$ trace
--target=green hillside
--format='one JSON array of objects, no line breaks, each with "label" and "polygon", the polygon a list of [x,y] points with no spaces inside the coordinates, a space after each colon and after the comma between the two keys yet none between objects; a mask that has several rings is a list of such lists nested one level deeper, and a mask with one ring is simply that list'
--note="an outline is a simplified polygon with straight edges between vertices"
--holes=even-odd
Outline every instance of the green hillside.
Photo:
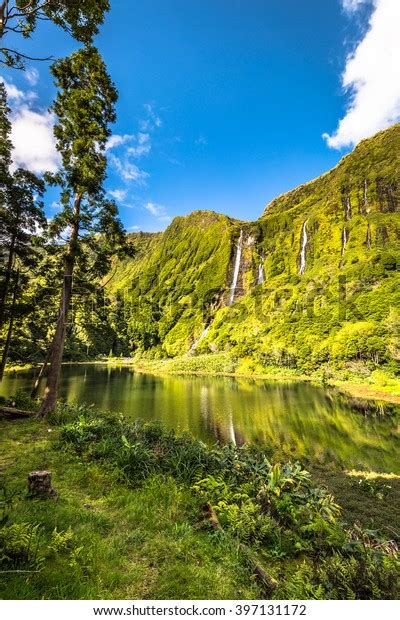
[{"label": "green hillside", "polygon": [[[168,357],[228,352],[242,371],[260,372],[267,366],[275,365],[310,372],[322,367],[347,368],[365,375],[384,365],[395,372],[400,356],[400,281],[399,270],[400,248],[400,126],[396,125],[361,143],[330,172],[275,199],[257,222],[240,222],[212,212],[202,211],[176,218],[164,233],[131,235],[135,256],[118,265],[110,292],[124,298],[125,324],[123,338],[131,352],[149,357]],[[232,289],[236,274],[236,288]]]},{"label": "green hillside", "polygon": [[132,350],[146,351],[150,349],[162,355],[174,356],[189,350],[197,333],[203,329],[203,307],[209,312],[220,303],[230,265],[231,246],[235,228],[229,217],[206,211],[197,211],[186,217],[177,217],[163,234],[133,234],[130,239],[134,249],[134,259],[128,258],[117,266],[117,271],[111,283],[111,294],[122,296],[125,316],[126,334]]}]

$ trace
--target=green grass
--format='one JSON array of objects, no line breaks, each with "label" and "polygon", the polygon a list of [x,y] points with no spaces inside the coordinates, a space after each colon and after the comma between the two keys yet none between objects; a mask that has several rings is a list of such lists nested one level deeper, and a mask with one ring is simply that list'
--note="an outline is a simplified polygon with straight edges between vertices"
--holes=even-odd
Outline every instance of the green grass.
[{"label": "green grass", "polygon": [[[60,405],[55,425],[36,420],[0,421],[0,573],[0,599],[183,599],[332,598],[393,598],[397,596],[399,568],[393,534],[384,528],[389,520],[393,530],[399,526],[394,509],[400,488],[379,484],[373,479],[358,483],[357,477],[342,477],[337,473],[315,468],[314,479],[296,463],[269,463],[270,451],[255,447],[207,446],[187,435],[179,436],[157,424],[132,423],[121,417]],[[26,482],[30,470],[50,469],[59,500],[34,500],[27,495]],[[273,593],[256,581],[252,567],[254,561],[260,562],[271,576],[279,581]],[[206,500],[212,505],[222,529],[214,531],[200,508]],[[344,520],[331,493],[334,489],[344,506]],[[365,529],[365,525],[381,532]]]},{"label": "green grass", "polygon": [[[199,528],[198,504],[189,490],[168,477],[149,477],[140,488],[133,490],[116,481],[114,473],[102,463],[90,463],[58,447],[58,430],[38,421],[4,422],[0,423],[0,471],[9,492],[18,494],[9,518],[14,523],[40,524],[42,543],[46,560],[39,574],[3,574],[0,583],[0,599],[91,599],[138,599],[259,598],[261,594],[241,556],[236,542],[228,536],[221,538],[206,533]],[[59,494],[59,501],[30,500],[26,495],[28,471],[48,468],[53,473],[53,484]],[[72,529],[73,537],[67,548],[54,555],[48,548],[55,527],[60,533]]]},{"label": "green grass", "polygon": [[386,537],[400,539],[400,476],[391,475],[387,478],[381,474],[376,474],[375,483],[368,487],[364,482],[369,472],[359,472],[359,475],[349,475],[349,472],[335,470],[324,467],[313,465],[310,469],[317,484],[325,485],[333,493],[337,501],[342,507],[342,516],[347,523],[352,524],[358,521],[366,528],[381,531]]}]

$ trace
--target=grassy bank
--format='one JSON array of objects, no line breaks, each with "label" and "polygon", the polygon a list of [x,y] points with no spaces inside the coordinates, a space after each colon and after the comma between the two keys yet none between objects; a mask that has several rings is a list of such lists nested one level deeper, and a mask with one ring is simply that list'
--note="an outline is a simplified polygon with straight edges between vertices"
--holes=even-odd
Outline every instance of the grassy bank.
[{"label": "grassy bank", "polygon": [[[104,598],[119,599],[228,598],[392,598],[397,594],[395,581],[399,568],[395,555],[394,534],[384,529],[390,519],[393,529],[400,530],[394,507],[400,496],[397,480],[390,480],[385,489],[376,483],[369,488],[354,484],[354,477],[331,473],[331,480],[322,469],[313,473],[320,487],[296,464],[269,465],[270,453],[250,448],[219,447],[209,448],[188,437],[178,437],[156,425],[141,425],[83,410],[62,409],[64,424],[50,425],[37,420],[0,421],[1,508],[6,518],[0,527],[0,571],[4,571],[0,583],[0,598]],[[59,500],[30,499],[25,491],[28,471],[50,469]],[[254,575],[254,564],[258,562],[279,585],[271,592]],[[341,518],[336,503],[351,498],[355,499]],[[206,501],[219,522],[217,528],[201,508]],[[335,485],[338,492],[336,501],[329,492]],[[372,525],[381,532],[365,531]],[[321,488],[325,480],[328,490]]]},{"label": "grassy bank", "polygon": [[[130,599],[213,598],[259,598],[260,592],[233,539],[207,535],[198,528],[198,504],[190,491],[170,477],[149,476],[138,489],[118,481],[112,468],[101,462],[91,462],[59,446],[59,430],[37,421],[0,422],[0,460],[1,484],[12,504],[4,507],[0,489],[0,505],[9,517],[5,527],[14,528],[12,560],[9,564],[3,561],[0,570],[27,570],[22,573],[2,573],[0,581],[0,599],[59,599]],[[46,469],[53,473],[53,483],[59,495],[58,501],[29,500],[26,493],[28,471]],[[27,536],[32,538],[32,551],[27,555]],[[39,557],[33,557],[39,540]],[[0,528],[0,546],[5,539]]]},{"label": "grassy bank", "polygon": [[354,371],[321,371],[309,375],[299,372],[294,369],[273,366],[262,368],[253,364],[249,361],[243,360],[236,361],[227,353],[209,355],[183,356],[169,359],[154,360],[142,358],[121,361],[116,359],[109,359],[108,363],[116,365],[129,363],[136,371],[165,374],[229,376],[277,381],[307,381],[337,387],[344,393],[359,398],[385,401],[395,403],[400,403],[400,379],[382,371],[376,371],[367,376],[359,374]]}]

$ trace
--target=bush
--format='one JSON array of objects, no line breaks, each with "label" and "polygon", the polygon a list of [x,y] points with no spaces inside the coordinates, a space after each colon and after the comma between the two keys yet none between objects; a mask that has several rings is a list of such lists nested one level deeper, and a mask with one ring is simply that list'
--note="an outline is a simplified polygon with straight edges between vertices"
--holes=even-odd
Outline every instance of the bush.
[{"label": "bush", "polygon": [[[370,533],[359,530],[347,531],[340,520],[340,508],[327,490],[313,486],[310,474],[297,463],[270,463],[265,450],[252,446],[216,445],[209,447],[187,435],[177,436],[174,431],[165,429],[158,423],[129,422],[120,417],[98,417],[88,412],[61,429],[61,440],[89,458],[103,460],[113,467],[120,478],[132,486],[137,486],[150,475],[172,476],[185,485],[189,484],[200,502],[210,504],[218,519],[223,531],[245,544],[261,550],[267,556],[275,559],[305,557],[312,561],[312,570],[308,563],[291,576],[285,593],[306,592],[308,597],[351,597],[365,596],[378,597],[378,593],[394,591],[394,561],[387,559],[394,549],[372,538]],[[308,580],[302,591],[299,586],[300,574]],[[334,580],[330,558],[332,557],[338,572]],[[363,566],[366,572],[364,578],[357,575]]]},{"label": "bush", "polygon": [[20,570],[38,570],[43,560],[39,553],[40,533],[39,525],[27,523],[17,523],[7,526],[3,526],[0,530],[0,565],[3,569]]}]

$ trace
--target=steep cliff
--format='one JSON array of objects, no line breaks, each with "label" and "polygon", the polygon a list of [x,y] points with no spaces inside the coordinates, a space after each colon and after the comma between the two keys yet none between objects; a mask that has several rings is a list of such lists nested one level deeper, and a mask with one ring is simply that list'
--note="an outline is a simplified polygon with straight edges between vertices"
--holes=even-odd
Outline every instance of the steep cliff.
[{"label": "steep cliff", "polygon": [[212,212],[202,211],[176,218],[164,233],[155,235],[132,235],[131,240],[137,255],[118,266],[111,292],[124,297],[126,333],[130,349],[163,356],[228,351],[250,370],[272,364],[288,366],[308,371],[327,364],[357,366],[370,369],[385,364],[395,370],[400,357],[399,329],[400,289],[400,124],[362,142],[330,172],[277,198],[269,204],[258,222],[241,222]]}]

